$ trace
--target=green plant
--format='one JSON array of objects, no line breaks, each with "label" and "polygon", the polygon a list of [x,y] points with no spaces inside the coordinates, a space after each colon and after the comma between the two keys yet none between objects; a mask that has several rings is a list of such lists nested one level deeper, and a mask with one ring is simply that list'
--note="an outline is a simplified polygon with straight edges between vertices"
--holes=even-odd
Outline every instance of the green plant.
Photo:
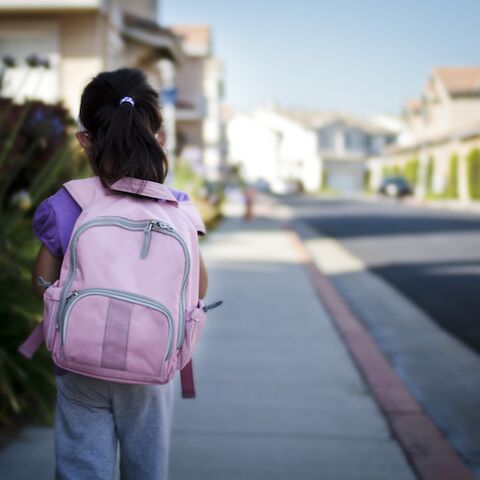
[{"label": "green plant", "polygon": [[363,175],[364,185],[364,190],[369,193],[371,192],[371,172],[369,168],[367,166],[364,171],[364,177]]},{"label": "green plant", "polygon": [[185,191],[193,197],[199,196],[204,183],[202,178],[192,167],[185,159],[179,158],[175,165],[175,172],[173,184],[175,188]]},{"label": "green plant", "polygon": [[449,168],[448,179],[446,188],[445,195],[448,198],[454,199],[458,198],[458,154],[452,154],[449,160]]},{"label": "green plant", "polygon": [[470,198],[473,199],[480,199],[480,149],[476,148],[469,153],[467,160],[468,181]]},{"label": "green plant", "polygon": [[321,172],[321,191],[327,191],[328,189],[328,181],[329,183],[328,175],[328,171],[324,164]]},{"label": "green plant", "polygon": [[400,166],[398,165],[394,165],[392,168],[392,175],[394,176],[398,176],[402,175],[402,171]]},{"label": "green plant", "polygon": [[225,190],[223,182],[208,181],[204,179],[199,173],[197,173],[185,159],[179,159],[175,166],[174,187],[187,192],[195,201],[204,222],[208,228],[213,227],[221,217],[221,206],[224,199],[224,192]]},{"label": "green plant", "polygon": [[56,190],[64,181],[85,168],[85,163],[74,146],[71,128],[74,122],[62,106],[48,105],[37,102],[28,102],[23,105],[10,105],[7,113],[3,116],[0,128],[0,220],[2,227],[0,231],[0,425],[14,424],[20,419],[33,418],[50,422],[55,389],[49,356],[43,347],[32,361],[23,358],[17,351],[18,347],[36,325],[41,318],[42,302],[33,295],[31,280],[32,267],[40,243],[34,237],[31,225],[33,210],[43,198]]},{"label": "green plant", "polygon": [[433,184],[434,168],[435,162],[433,157],[429,156],[427,163],[426,187],[426,191],[427,195],[432,195],[433,193]]},{"label": "green plant", "polygon": [[418,178],[418,168],[419,162],[417,158],[413,158],[406,162],[404,173],[404,174],[408,182],[413,186],[415,186],[417,182]]}]

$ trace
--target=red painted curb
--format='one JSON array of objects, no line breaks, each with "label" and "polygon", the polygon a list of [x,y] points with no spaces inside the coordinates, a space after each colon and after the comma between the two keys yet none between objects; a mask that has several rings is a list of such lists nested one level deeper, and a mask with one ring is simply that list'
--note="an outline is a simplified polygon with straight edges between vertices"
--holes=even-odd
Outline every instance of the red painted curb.
[{"label": "red painted curb", "polygon": [[383,354],[369,335],[362,323],[350,309],[326,275],[317,267],[299,235],[287,225],[292,243],[306,269],[309,276],[323,304],[329,313],[335,326],[343,338],[354,360],[370,388],[376,401],[386,418],[392,433],[401,446],[408,460],[421,480],[474,480],[474,476],[464,463],[397,375]]}]

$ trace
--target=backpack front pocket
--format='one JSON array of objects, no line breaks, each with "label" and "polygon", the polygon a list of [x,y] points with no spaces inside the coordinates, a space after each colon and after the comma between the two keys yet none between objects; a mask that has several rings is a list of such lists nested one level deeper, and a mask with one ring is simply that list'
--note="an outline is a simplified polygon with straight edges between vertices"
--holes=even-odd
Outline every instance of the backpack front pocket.
[{"label": "backpack front pocket", "polygon": [[[75,231],[70,241],[69,254],[70,267],[60,302],[59,315],[59,322],[61,330],[67,306],[67,295],[71,292],[72,284],[74,281],[78,264],[78,255],[77,248],[79,240],[84,234],[92,229],[115,227],[139,234],[143,235],[141,250],[136,254],[141,259],[145,259],[148,255],[153,232],[172,239],[177,243],[180,248],[183,255],[183,272],[180,284],[180,295],[178,295],[178,328],[179,334],[176,341],[176,347],[178,351],[183,343],[183,334],[185,327],[185,299],[191,267],[191,261],[189,249],[183,237],[170,225],[163,221],[154,219],[148,220],[132,220],[118,216],[105,216],[98,217],[85,223]],[[64,337],[62,334],[61,340],[63,345]]]},{"label": "backpack front pocket", "polygon": [[63,344],[63,357],[66,362],[148,375],[159,375],[172,352],[173,344],[173,319],[171,313],[166,306],[150,298],[118,290],[102,288],[90,288],[80,291],[75,291],[69,298],[66,304],[61,324],[61,333]]}]

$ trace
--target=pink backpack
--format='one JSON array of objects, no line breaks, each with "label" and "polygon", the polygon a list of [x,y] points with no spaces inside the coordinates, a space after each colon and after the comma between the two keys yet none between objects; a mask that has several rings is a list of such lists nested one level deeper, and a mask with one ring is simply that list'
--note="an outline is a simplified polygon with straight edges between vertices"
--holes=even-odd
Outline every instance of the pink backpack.
[{"label": "pink backpack", "polygon": [[62,264],[59,278],[44,291],[44,320],[20,348],[21,353],[30,357],[43,339],[56,365],[67,370],[92,377],[121,383],[162,384],[171,380],[177,371],[183,369],[189,362],[205,320],[205,312],[217,304],[206,307],[198,297],[199,285],[199,251],[197,233],[198,226],[203,225],[191,200],[178,202],[166,185],[129,177],[122,178],[108,188],[103,187],[98,176],[86,179],[69,181],[63,185],[81,207],[82,211],[75,224]]}]

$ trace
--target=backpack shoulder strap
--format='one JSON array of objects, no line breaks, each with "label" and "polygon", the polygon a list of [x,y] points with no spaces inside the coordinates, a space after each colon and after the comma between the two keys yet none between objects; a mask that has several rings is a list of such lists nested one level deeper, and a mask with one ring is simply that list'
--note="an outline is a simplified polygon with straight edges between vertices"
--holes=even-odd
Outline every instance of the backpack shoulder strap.
[{"label": "backpack shoulder strap", "polygon": [[179,202],[179,207],[186,215],[195,227],[198,233],[202,235],[206,235],[206,228],[195,205],[192,200],[187,200],[185,201]]},{"label": "backpack shoulder strap", "polygon": [[63,184],[63,186],[80,206],[83,209],[96,199],[106,194],[106,190],[103,186],[98,176],[81,179],[71,180]]}]

